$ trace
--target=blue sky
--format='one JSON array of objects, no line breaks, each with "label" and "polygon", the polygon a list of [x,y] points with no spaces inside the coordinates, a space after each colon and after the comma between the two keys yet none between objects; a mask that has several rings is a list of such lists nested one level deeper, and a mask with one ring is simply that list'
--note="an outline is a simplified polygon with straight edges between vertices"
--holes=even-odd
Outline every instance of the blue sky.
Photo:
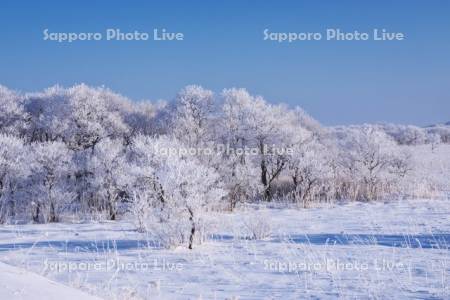
[{"label": "blue sky", "polygon": [[[322,1],[69,1],[7,1],[0,2],[0,84],[23,91],[39,90],[57,83],[66,86],[84,82],[91,85],[104,85],[133,99],[171,99],[179,89],[188,84],[200,84],[217,92],[226,87],[244,87],[274,103],[283,102],[293,106],[299,105],[324,124],[331,125],[370,122],[391,122],[423,125],[450,120],[450,1]],[[46,27],[52,32],[103,32],[107,28],[119,28],[123,31],[151,31],[155,28],[165,28],[169,31],[184,32],[185,40],[181,42],[132,41],[124,42],[99,41],[64,43],[44,41],[42,32]],[[263,41],[263,31],[266,27],[273,32],[322,32],[327,28],[340,28],[345,31],[371,31],[374,27],[405,33],[407,40],[391,42],[362,41],[320,41],[281,43]]]}]

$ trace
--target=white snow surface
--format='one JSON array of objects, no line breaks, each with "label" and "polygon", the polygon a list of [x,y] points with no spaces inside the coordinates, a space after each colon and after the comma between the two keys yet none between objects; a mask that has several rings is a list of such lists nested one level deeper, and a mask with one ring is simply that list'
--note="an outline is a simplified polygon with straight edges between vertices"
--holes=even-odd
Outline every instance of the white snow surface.
[{"label": "white snow surface", "polygon": [[[126,220],[115,222],[62,223],[39,225],[8,225],[0,227],[0,260],[64,284],[107,299],[355,299],[450,299],[450,200],[403,200],[383,203],[355,203],[328,205],[305,209],[277,208],[258,205],[242,207],[235,213],[214,213],[207,222],[208,240],[191,250],[183,248],[165,249],[158,247],[150,236],[136,231],[134,225]],[[8,271],[9,266],[1,265],[1,290],[20,288],[22,280],[28,281],[27,276],[36,276],[29,288],[42,287],[59,295],[61,299],[69,299],[69,290],[57,285],[55,289],[45,288],[54,283],[25,271]],[[255,233],[263,239],[256,240],[248,238]],[[37,299],[35,294],[30,298],[25,293],[21,299]],[[85,294],[77,299],[90,299]],[[15,299],[1,295],[1,299]]]},{"label": "white snow surface", "polygon": [[21,299],[52,300],[62,299],[67,300],[75,300],[84,299],[91,300],[100,299],[100,298],[86,294],[76,289],[57,283],[46,278],[22,269],[2,263],[0,263],[0,299],[17,300]]}]

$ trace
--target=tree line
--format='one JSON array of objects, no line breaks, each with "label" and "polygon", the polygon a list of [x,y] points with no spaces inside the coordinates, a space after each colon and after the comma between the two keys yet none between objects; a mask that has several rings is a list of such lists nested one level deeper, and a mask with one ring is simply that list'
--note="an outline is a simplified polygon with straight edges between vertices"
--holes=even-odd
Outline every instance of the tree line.
[{"label": "tree line", "polygon": [[410,192],[411,171],[415,168],[404,145],[430,144],[434,146],[449,141],[450,131],[444,127],[423,129],[419,127],[389,124],[334,127],[324,127],[300,108],[271,104],[261,97],[252,95],[244,89],[225,89],[218,95],[199,86],[187,86],[178,93],[172,102],[133,101],[104,87],[92,87],[82,84],[67,88],[56,86],[34,93],[18,93],[0,85],[0,222],[58,222],[64,214],[102,215],[108,219],[113,220],[130,213],[141,231],[153,231],[165,245],[185,243],[190,247],[202,236],[202,216],[213,210],[234,210],[240,203],[260,201],[287,201],[306,207],[315,201],[356,200],[366,201],[408,196]]}]

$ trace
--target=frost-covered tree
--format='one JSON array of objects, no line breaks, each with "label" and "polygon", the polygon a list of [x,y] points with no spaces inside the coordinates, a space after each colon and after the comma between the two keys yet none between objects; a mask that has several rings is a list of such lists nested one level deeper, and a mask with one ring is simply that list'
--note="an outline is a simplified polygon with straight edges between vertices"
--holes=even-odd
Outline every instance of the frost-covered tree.
[{"label": "frost-covered tree", "polygon": [[165,196],[168,200],[165,209],[170,209],[175,218],[182,218],[189,221],[188,240],[188,248],[192,250],[194,240],[199,234],[202,223],[202,215],[208,208],[221,201],[224,193],[220,186],[219,175],[212,169],[198,164],[198,162],[191,158],[168,157],[166,164],[159,170],[158,175],[159,180],[164,191]]},{"label": "frost-covered tree", "polygon": [[69,206],[75,195],[73,189],[73,178],[71,178],[73,171],[72,151],[62,142],[45,142],[41,143],[33,143],[31,146],[31,175],[29,181],[28,194],[31,199],[32,213],[32,218],[34,222],[55,222],[59,221],[60,212],[68,206]]},{"label": "frost-covered tree", "polygon": [[0,223],[7,222],[10,218],[14,218],[19,210],[23,205],[24,200],[22,195],[20,193],[20,188],[23,187],[24,182],[30,174],[28,149],[22,140],[16,137],[0,134]]},{"label": "frost-covered tree", "polygon": [[28,117],[23,107],[23,97],[19,94],[0,85],[0,133],[21,136],[26,127]]},{"label": "frost-covered tree", "polygon": [[394,139],[397,143],[405,145],[418,145],[426,143],[426,133],[424,129],[416,126],[410,125],[387,124],[382,126],[381,125],[382,131],[383,130]]},{"label": "frost-covered tree", "polygon": [[328,200],[333,196],[334,188],[334,181],[335,159],[331,146],[322,143],[316,138],[307,141],[303,144],[299,144],[294,147],[294,154],[289,161],[288,174],[291,177],[293,186],[293,196],[294,200],[301,203],[305,207],[312,201]]},{"label": "frost-covered tree", "polygon": [[152,134],[156,133],[155,117],[164,106],[164,101],[153,104],[147,101],[136,103],[121,95],[104,88],[94,88],[83,85],[78,85],[68,89],[58,86],[54,86],[39,93],[30,93],[26,95],[25,104],[25,110],[30,116],[29,140],[34,141],[45,141],[60,140],[65,142],[75,149],[82,149],[91,148],[103,138],[124,138],[128,143],[136,134]]},{"label": "frost-covered tree", "polygon": [[256,155],[260,155],[259,150],[250,154],[242,150],[256,146],[248,123],[247,114],[253,100],[252,97],[244,90],[232,89],[230,90],[224,90],[222,94],[223,99],[222,114],[220,121],[218,141],[224,148],[220,152],[222,162],[219,166],[219,171],[222,175],[225,186],[227,186],[229,207],[232,211],[237,203],[245,201],[262,191],[264,187],[261,183],[261,179],[259,171],[257,167],[257,159]]},{"label": "frost-covered tree", "polygon": [[83,149],[92,148],[104,138],[123,138],[128,131],[128,127],[124,122],[117,108],[113,105],[116,95],[104,88],[91,88],[85,85],[79,85],[68,89],[68,93],[71,110],[72,125],[71,130],[68,134],[68,138],[75,149]]},{"label": "frost-covered tree", "polygon": [[[166,245],[181,244],[186,243],[191,250],[195,240],[201,238],[202,215],[219,203],[224,195],[224,191],[221,187],[219,175],[212,168],[202,165],[194,156],[184,155],[182,150],[183,144],[172,138],[163,137],[155,139],[139,135],[133,143],[133,155],[136,162],[140,166],[140,177],[147,180],[148,190],[146,196],[138,199],[146,203],[137,203],[140,211],[146,211],[141,207],[146,206],[151,213],[145,212],[152,220],[150,227],[152,232],[160,237]],[[151,166],[144,167],[146,163]]]},{"label": "frost-covered tree", "polygon": [[433,152],[439,145],[442,141],[441,135],[431,132],[433,133],[428,133],[426,140],[427,143],[431,145],[431,148]]},{"label": "frost-covered tree", "polygon": [[167,125],[162,119],[166,109],[167,103],[163,101],[159,101],[155,104],[147,101],[143,101],[132,104],[128,103],[127,108],[121,110],[122,117],[129,129],[129,133],[126,137],[125,143],[130,145],[132,138],[140,134],[143,135],[155,135],[164,133],[167,129]]},{"label": "frost-covered tree", "polygon": [[29,116],[30,122],[27,135],[27,140],[31,142],[68,141],[73,131],[74,124],[72,122],[72,118],[68,92],[67,90],[59,86],[53,86],[39,93],[30,93],[26,95],[25,104],[25,109]]},{"label": "frost-covered tree", "polygon": [[432,133],[439,135],[441,139],[441,142],[444,143],[450,144],[450,122],[446,124],[448,125],[437,125],[426,128],[427,132],[427,134],[434,134]]},{"label": "frost-covered tree", "polygon": [[257,154],[257,162],[260,173],[259,177],[264,190],[263,193],[264,198],[270,200],[272,196],[272,187],[274,182],[286,168],[290,155],[290,149],[297,144],[303,143],[308,136],[308,130],[302,126],[300,115],[296,111],[292,111],[281,105],[273,105],[269,104],[261,97],[255,97],[251,95],[244,89],[229,89],[223,91],[222,95],[223,99],[224,127],[224,140],[234,148],[244,148],[249,147],[257,150],[253,155]]},{"label": "frost-covered tree", "polygon": [[398,148],[394,141],[383,132],[371,126],[366,126],[361,128],[349,130],[344,134],[347,136],[342,138],[341,166],[347,177],[346,189],[344,192],[354,199],[367,200],[376,200],[388,193],[391,186],[391,176],[405,174],[408,170],[408,165],[407,158],[401,156]]},{"label": "frost-covered tree", "polygon": [[88,163],[89,167],[93,174],[91,182],[91,187],[95,192],[94,194],[97,199],[98,209],[107,211],[110,220],[116,220],[118,205],[122,199],[126,198],[125,192],[128,186],[132,183],[132,178],[128,175],[130,167],[125,156],[125,151],[122,140],[112,140],[106,137],[96,145],[94,152]]},{"label": "frost-covered tree", "polygon": [[175,101],[172,114],[172,126],[171,130],[176,138],[181,141],[186,145],[193,147],[199,147],[211,139],[211,133],[213,125],[212,121],[214,106],[214,100],[212,91],[204,89],[202,87],[194,85],[190,85],[181,90],[178,94]]}]

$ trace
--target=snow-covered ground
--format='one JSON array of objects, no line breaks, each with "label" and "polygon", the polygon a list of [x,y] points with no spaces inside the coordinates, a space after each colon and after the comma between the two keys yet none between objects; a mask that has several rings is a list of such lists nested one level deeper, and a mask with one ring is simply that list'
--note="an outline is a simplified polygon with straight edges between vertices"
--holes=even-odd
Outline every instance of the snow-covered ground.
[{"label": "snow-covered ground", "polygon": [[[181,248],[168,250],[157,247],[150,237],[136,231],[134,225],[128,221],[78,224],[10,225],[0,227],[0,261],[39,274],[66,285],[109,299],[234,299],[260,299],[341,298],[346,299],[365,298],[390,299],[409,298],[448,299],[450,295],[450,201],[438,200],[415,200],[384,203],[353,203],[304,209],[270,208],[259,206],[243,208],[232,214],[214,214],[208,222],[209,240],[191,250]],[[10,286],[4,279],[31,274],[12,271],[11,276],[2,275],[0,282],[3,286]],[[252,234],[264,239],[251,239]],[[50,286],[46,282],[43,289]],[[30,281],[25,277],[24,284]]]},{"label": "snow-covered ground", "polygon": [[0,263],[0,299],[16,300],[27,299],[37,299],[56,300],[60,299],[69,300],[77,300],[81,299],[94,300],[100,300],[100,298],[92,296],[75,289],[55,282],[25,270],[2,263]]}]

